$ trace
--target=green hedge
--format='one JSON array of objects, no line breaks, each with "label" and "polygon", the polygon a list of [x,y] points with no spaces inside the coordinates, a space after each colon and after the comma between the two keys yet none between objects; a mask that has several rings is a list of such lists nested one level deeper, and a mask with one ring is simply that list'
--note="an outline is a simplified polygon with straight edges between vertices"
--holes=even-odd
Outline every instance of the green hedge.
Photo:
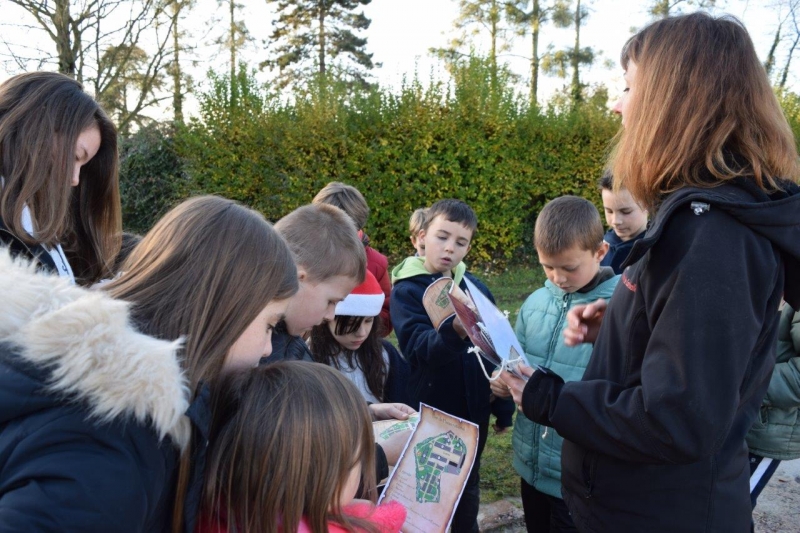
[{"label": "green hedge", "polygon": [[[200,97],[200,115],[174,133],[174,151],[182,160],[180,173],[168,164],[169,176],[180,174],[177,195],[170,189],[169,200],[198,193],[211,193],[242,201],[275,220],[311,199],[328,181],[342,181],[359,188],[372,209],[366,230],[375,247],[395,260],[413,252],[407,237],[407,220],[413,210],[448,196],[463,199],[475,209],[480,223],[468,261],[495,270],[511,261],[524,262],[531,258],[532,222],[545,201],[566,193],[583,196],[601,205],[596,183],[603,167],[609,143],[620,124],[602,105],[591,103],[569,112],[530,109],[509,90],[498,94],[490,91],[489,68],[476,58],[459,68],[451,85],[413,81],[394,94],[378,89],[360,93],[334,84],[317,86],[287,102],[254,81],[253,74],[241,69],[232,86],[229,78],[211,75],[211,89]],[[129,164],[123,167],[123,180],[141,181]],[[797,96],[782,95],[785,105],[797,111]],[[800,113],[790,119],[797,133]],[[511,87],[507,79],[501,79],[501,87]]]}]

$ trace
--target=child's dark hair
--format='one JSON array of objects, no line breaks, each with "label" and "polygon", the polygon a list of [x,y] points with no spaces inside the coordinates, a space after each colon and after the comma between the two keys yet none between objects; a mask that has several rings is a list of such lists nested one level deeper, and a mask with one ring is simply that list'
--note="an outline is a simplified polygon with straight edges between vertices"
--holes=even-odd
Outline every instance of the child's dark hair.
[{"label": "child's dark hair", "polygon": [[563,252],[577,245],[582,250],[596,251],[603,241],[603,227],[599,212],[593,204],[587,200],[576,196],[562,196],[547,203],[540,213],[536,220],[534,234],[534,245],[538,253],[552,256]]},{"label": "child's dark hair", "polygon": [[318,193],[311,202],[315,204],[325,204],[332,205],[341,209],[349,216],[351,217],[359,230],[363,229],[366,225],[369,214],[369,207],[364,197],[358,189],[352,186],[339,182],[331,182],[318,192]]},{"label": "child's dark hair", "polygon": [[305,519],[311,531],[328,531],[328,522],[334,522],[349,530],[375,532],[378,528],[368,521],[345,515],[339,499],[353,468],[360,463],[363,490],[374,502],[375,496],[374,440],[370,415],[366,403],[355,385],[335,369],[314,362],[284,361],[227,376],[215,391],[213,401],[213,418],[204,489],[203,515],[220,521],[227,531],[243,533],[276,533],[280,531],[297,531],[301,520]]},{"label": "child's dark hair", "polygon": [[445,220],[461,224],[466,227],[474,234],[477,228],[478,222],[477,216],[471,207],[463,201],[455,199],[443,199],[430,206],[427,210],[425,224],[423,229],[427,230],[431,223],[436,217],[441,215]]},{"label": "child's dark hair", "polygon": [[[340,354],[344,356],[350,368],[359,368],[364,374],[369,389],[376,398],[381,402],[385,401],[384,387],[388,374],[388,365],[383,356],[383,348],[381,340],[381,320],[377,317],[373,317],[373,324],[369,334],[357,351],[346,350],[336,341],[327,323],[316,326],[312,329],[310,337],[310,350],[315,361],[341,370],[339,359]],[[346,335],[356,332],[367,317],[340,315],[335,317],[335,335]]]},{"label": "child's dark hair", "polygon": [[613,177],[610,171],[606,170],[598,181],[598,185],[601,191],[604,190],[613,191]]}]

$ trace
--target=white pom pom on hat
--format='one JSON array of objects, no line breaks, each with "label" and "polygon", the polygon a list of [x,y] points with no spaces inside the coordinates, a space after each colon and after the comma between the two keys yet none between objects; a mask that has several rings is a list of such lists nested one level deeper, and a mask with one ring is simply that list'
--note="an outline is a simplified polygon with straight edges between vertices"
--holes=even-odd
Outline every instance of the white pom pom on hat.
[{"label": "white pom pom on hat", "polygon": [[336,305],[335,311],[335,315],[340,316],[356,316],[367,317],[378,316],[382,308],[384,302],[385,296],[377,280],[371,272],[367,271],[364,282],[358,286],[343,300]]}]

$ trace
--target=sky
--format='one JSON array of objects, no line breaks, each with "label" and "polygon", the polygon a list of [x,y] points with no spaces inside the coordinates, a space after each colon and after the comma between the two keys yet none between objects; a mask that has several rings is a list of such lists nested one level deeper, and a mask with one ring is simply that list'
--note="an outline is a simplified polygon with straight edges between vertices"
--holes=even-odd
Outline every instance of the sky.
[{"label": "sky", "polygon": [[[385,87],[398,88],[404,77],[412,77],[416,71],[424,82],[432,75],[439,79],[448,79],[441,62],[429,54],[430,47],[444,47],[456,34],[452,24],[458,15],[458,0],[373,0],[363,9],[372,22],[370,28],[362,34],[368,38],[368,51],[373,53],[373,61],[382,64],[373,71],[374,80]],[[582,46],[593,46],[600,57],[593,68],[582,70],[582,82],[601,83],[608,87],[611,100],[616,99],[623,87],[622,72],[618,64],[619,51],[634,29],[642,27],[650,20],[647,12],[648,0],[583,0],[591,12],[581,31]],[[227,53],[212,41],[225,30],[227,7],[218,5],[217,0],[196,0],[196,5],[183,24],[191,35],[189,40],[201,44],[187,56],[186,67],[202,90],[208,69],[228,71]],[[748,29],[762,61],[766,56],[779,20],[779,12],[768,5],[779,0],[718,0],[714,14],[729,13],[741,19]],[[254,66],[267,57],[264,43],[271,31],[275,11],[263,0],[241,0],[244,5],[241,14],[253,38],[240,56]],[[502,54],[500,60],[521,76],[523,86],[527,86],[529,75],[530,37],[514,37],[513,47]],[[543,28],[540,40],[540,51],[552,44],[557,48],[569,46],[574,38],[572,29],[557,29],[548,24]],[[547,76],[540,79],[539,99],[542,103],[569,81]],[[800,51],[789,79],[790,88],[800,91]],[[478,50],[487,51],[488,39],[478,36],[474,42]],[[26,32],[18,37],[6,35],[6,39],[33,39],[36,32]],[[6,5],[4,19],[21,16]],[[273,74],[262,71],[258,78],[267,82]],[[191,97],[187,107],[190,114],[197,108]],[[12,73],[0,71],[0,81]],[[44,37],[42,47],[52,46]],[[779,56],[778,66],[783,66]]]}]

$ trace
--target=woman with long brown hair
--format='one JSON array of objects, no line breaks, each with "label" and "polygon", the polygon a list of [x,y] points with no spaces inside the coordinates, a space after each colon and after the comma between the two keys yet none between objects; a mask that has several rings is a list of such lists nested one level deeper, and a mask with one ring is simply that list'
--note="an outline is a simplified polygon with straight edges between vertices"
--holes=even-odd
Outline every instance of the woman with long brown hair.
[{"label": "woman with long brown hair", "polygon": [[297,274],[292,255],[282,238],[261,215],[234,202],[216,197],[200,197],[184,202],[165,215],[139,243],[122,266],[122,275],[98,291],[75,287],[63,278],[38,275],[30,264],[12,260],[7,252],[0,254],[0,290],[6,302],[0,320],[0,513],[3,529],[18,531],[147,532],[192,531],[200,500],[203,461],[210,420],[209,393],[223,376],[235,370],[254,368],[271,350],[271,330],[284,314],[289,299],[297,290]]},{"label": "woman with long brown hair", "polygon": [[551,371],[536,369],[526,384],[505,372],[504,379],[527,418],[555,428],[565,439],[562,454],[562,492],[579,531],[750,531],[749,461],[745,435],[756,417],[773,369],[779,304],[782,294],[793,305],[800,304],[800,172],[795,142],[745,28],[734,18],[694,14],[656,21],[632,37],[621,52],[627,90],[616,108],[624,122],[609,164],[616,188],[625,188],[655,216],[645,235],[633,248],[611,301],[576,307],[569,312],[565,343],[595,342],[593,352],[582,381],[565,383]]},{"label": "woman with long brown hair", "polygon": [[22,255],[36,262],[44,269],[87,286],[110,276],[113,263],[120,248],[121,225],[116,128],[94,99],[84,91],[80,83],[62,74],[49,72],[33,72],[12,77],[0,84],[0,245],[8,246],[14,255]]}]

